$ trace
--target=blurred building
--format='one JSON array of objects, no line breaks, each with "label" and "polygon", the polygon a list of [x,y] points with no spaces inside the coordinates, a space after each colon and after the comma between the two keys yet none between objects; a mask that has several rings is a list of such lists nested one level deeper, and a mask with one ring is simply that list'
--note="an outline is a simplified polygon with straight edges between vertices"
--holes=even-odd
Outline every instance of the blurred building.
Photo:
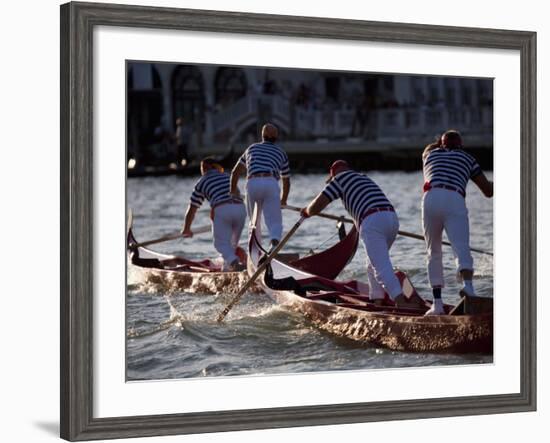
[{"label": "blurred building", "polygon": [[171,136],[175,133],[175,119],[182,116],[192,135],[190,146],[191,154],[218,152],[233,144],[243,146],[258,138],[258,127],[266,121],[274,122],[281,130],[287,149],[295,142],[297,147],[312,142],[342,142],[384,145],[399,144],[403,145],[423,143],[450,127],[459,129],[479,146],[492,146],[493,102],[492,79],[482,79],[404,75],[389,75],[289,69],[246,68],[210,65],[183,65],[164,63],[129,63],[127,72],[128,100],[128,146],[130,155],[141,156],[148,146],[155,146],[155,157],[161,157],[170,150]]}]

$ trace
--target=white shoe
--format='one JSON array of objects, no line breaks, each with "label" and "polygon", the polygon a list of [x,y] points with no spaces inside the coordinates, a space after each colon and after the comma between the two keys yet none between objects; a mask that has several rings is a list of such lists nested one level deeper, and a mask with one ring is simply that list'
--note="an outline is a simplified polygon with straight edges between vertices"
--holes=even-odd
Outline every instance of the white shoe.
[{"label": "white shoe", "polygon": [[444,315],[445,315],[445,312],[442,303],[436,303],[434,302],[431,306],[429,310],[424,314],[425,316]]}]

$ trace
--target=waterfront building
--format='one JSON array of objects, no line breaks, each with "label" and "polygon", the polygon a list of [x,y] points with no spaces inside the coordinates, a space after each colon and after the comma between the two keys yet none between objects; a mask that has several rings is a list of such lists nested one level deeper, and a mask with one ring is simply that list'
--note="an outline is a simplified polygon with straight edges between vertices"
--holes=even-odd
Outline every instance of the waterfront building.
[{"label": "waterfront building", "polygon": [[195,156],[223,152],[233,145],[238,153],[258,137],[258,128],[269,120],[279,127],[288,152],[306,152],[319,144],[344,146],[417,147],[448,128],[456,128],[462,131],[471,145],[492,148],[493,105],[492,79],[463,78],[396,74],[392,75],[271,68],[258,68],[160,63],[129,63],[127,69],[128,104],[127,133],[129,157],[145,159],[149,163],[159,160],[164,161],[172,155],[176,119],[181,116],[190,133],[189,152]]}]

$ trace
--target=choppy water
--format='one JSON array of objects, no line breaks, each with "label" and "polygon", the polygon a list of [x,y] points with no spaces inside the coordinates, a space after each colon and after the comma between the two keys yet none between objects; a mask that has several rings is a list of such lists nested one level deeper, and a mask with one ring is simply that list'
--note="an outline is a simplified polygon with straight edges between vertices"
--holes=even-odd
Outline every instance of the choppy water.
[{"label": "choppy water", "polygon": [[[127,326],[127,379],[134,380],[277,373],[289,373],[332,370],[484,363],[493,361],[491,356],[469,355],[414,354],[387,350],[336,337],[311,326],[300,314],[274,304],[264,295],[246,295],[231,312],[223,324],[216,323],[216,317],[230,298],[225,293],[217,296],[171,292],[144,283],[139,271],[130,265],[128,269]],[[180,229],[192,186],[197,178],[149,177],[128,179],[128,204],[134,211],[134,230],[138,240],[151,239]],[[420,204],[422,178],[421,173],[375,172],[370,175],[382,188],[395,206],[400,219],[400,230],[421,233]],[[427,283],[423,242],[399,236],[392,249],[393,265],[406,271],[421,295],[429,297],[430,291]],[[467,201],[470,213],[471,245],[486,250],[492,250],[493,201],[484,198],[474,184],[469,184]],[[336,231],[334,222],[314,217],[306,220],[285,248],[286,252],[306,253],[334,235]],[[197,258],[211,258],[216,255],[209,233],[192,238],[154,245],[154,250]],[[318,174],[293,176],[289,201],[290,205],[303,206],[322,188],[325,176]],[[474,253],[476,273],[475,285],[479,296],[493,296],[493,258]],[[447,247],[445,257],[446,287],[444,291],[445,302],[457,302],[460,285],[456,282],[452,252]],[[366,280],[364,251],[361,244],[356,256],[340,277]],[[298,213],[284,211],[285,231],[298,220]],[[194,226],[209,224],[208,211],[201,211],[197,216]],[[331,204],[325,211],[336,214],[345,214],[339,201]],[[322,247],[327,247],[337,241],[335,236]],[[244,230],[241,243],[247,242]]]}]

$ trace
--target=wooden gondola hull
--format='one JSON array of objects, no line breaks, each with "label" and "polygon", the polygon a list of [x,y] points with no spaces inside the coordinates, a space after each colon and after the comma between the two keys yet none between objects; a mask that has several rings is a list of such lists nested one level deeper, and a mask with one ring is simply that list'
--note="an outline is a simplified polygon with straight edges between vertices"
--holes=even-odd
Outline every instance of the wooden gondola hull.
[{"label": "wooden gondola hull", "polygon": [[[238,272],[210,272],[206,273],[196,272],[174,271],[161,269],[138,267],[138,272],[140,272],[140,281],[146,286],[151,286],[166,292],[183,292],[206,295],[213,295],[221,293],[226,293],[228,294],[237,293],[240,288],[248,279],[248,275],[246,271]],[[259,285],[254,285],[251,291],[259,293],[263,291]]]},{"label": "wooden gondola hull", "polygon": [[476,353],[491,354],[493,350],[493,313],[479,315],[443,316],[408,316],[364,311],[339,306],[332,303],[305,299],[292,293],[281,291],[272,291],[268,294],[276,301],[300,312],[317,327],[338,336],[398,351],[426,353]]},{"label": "wooden gondola hull", "polygon": [[[139,273],[139,280],[145,287],[149,286],[164,293],[177,292],[185,292],[206,295],[214,295],[220,293],[236,293],[249,277],[246,271],[234,272],[226,272],[218,271],[216,264],[208,260],[197,262],[193,262],[180,257],[160,253],[141,247],[137,251],[140,258],[132,264],[134,271]],[[137,243],[130,226],[128,233],[127,246]],[[180,269],[168,269],[160,267],[160,263],[169,264],[176,267],[180,264]],[[252,290],[256,292],[262,292],[262,288],[256,284]],[[129,263],[133,262],[131,257]]]},{"label": "wooden gondola hull", "polygon": [[[338,336],[398,351],[426,353],[476,353],[491,354],[493,350],[493,315],[491,299],[483,299],[483,303],[479,303],[480,308],[479,313],[468,315],[461,314],[457,307],[453,315],[425,316],[421,313],[393,307],[379,308],[368,302],[368,286],[357,282],[323,281],[344,289],[332,292],[314,291],[305,295],[299,295],[293,291],[272,289],[266,284],[265,279],[258,278],[263,290],[276,302],[286,306],[302,314],[317,327]],[[274,278],[292,276],[298,283],[313,280],[315,276],[273,259],[271,266]],[[249,242],[249,273],[254,272],[260,258],[264,254],[255,229]],[[412,291],[416,292],[404,274],[400,273],[406,279],[400,278],[406,295]],[[340,302],[347,297],[358,301],[353,307],[347,307]],[[451,311],[453,307],[448,306],[446,310]]]}]

